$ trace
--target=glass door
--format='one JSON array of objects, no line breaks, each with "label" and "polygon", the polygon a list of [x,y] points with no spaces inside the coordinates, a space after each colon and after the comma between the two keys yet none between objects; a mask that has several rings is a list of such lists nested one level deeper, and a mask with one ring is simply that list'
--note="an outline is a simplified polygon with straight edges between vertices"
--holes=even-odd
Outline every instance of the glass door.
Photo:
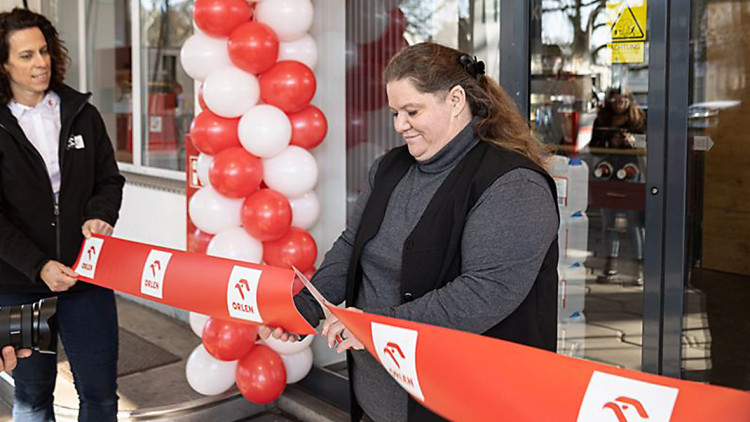
[{"label": "glass door", "polygon": [[684,294],[681,365],[683,378],[750,391],[750,306],[750,176],[750,134],[746,118],[750,110],[750,45],[747,41],[750,36],[750,1],[725,1],[693,0],[691,13],[689,99],[688,115],[687,220],[687,265]]},{"label": "glass door", "polygon": [[534,0],[531,6],[530,48],[531,52],[530,97],[530,124],[536,137],[548,144],[555,154],[550,170],[557,182],[559,206],[561,210],[558,319],[558,352],[632,369],[642,369],[644,314],[644,258],[646,231],[646,185],[649,179],[646,169],[649,152],[647,112],[651,96],[649,92],[649,21],[646,1],[624,0],[592,1]]}]

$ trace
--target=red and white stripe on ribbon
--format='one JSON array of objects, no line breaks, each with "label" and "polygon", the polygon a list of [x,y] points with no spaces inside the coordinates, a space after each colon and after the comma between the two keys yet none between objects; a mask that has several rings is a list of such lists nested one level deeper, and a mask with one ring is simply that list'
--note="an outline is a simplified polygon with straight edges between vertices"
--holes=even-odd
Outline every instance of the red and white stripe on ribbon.
[{"label": "red and white stripe on ribbon", "polygon": [[750,394],[736,390],[706,385],[659,376],[569,357],[509,342],[446,328],[331,307],[332,311],[403,388],[428,408],[446,418],[458,421],[486,421],[493,420],[526,421],[628,422],[710,421],[737,422],[750,420]]},{"label": "red and white stripe on ribbon", "polygon": [[213,257],[165,248],[109,237],[94,235],[84,241],[74,268],[81,280],[163,304],[219,318],[243,321],[281,327],[288,331],[304,334],[316,334],[315,330],[299,313],[293,303],[292,286],[295,275],[292,270]]}]

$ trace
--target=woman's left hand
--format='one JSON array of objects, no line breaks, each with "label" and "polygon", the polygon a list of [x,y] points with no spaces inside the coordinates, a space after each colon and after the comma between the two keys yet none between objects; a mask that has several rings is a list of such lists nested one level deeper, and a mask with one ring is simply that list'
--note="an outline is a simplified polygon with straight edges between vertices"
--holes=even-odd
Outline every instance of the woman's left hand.
[{"label": "woman's left hand", "polygon": [[[321,334],[326,337],[329,348],[333,348],[336,341],[337,335],[341,340],[336,347],[337,353],[342,353],[348,349],[359,350],[363,350],[365,347],[344,325],[332,312],[326,320],[325,320]],[[362,311],[356,308],[350,307],[346,309],[362,313]]]},{"label": "woman's left hand", "polygon": [[89,238],[93,234],[99,234],[109,236],[113,233],[113,227],[108,223],[100,219],[88,219],[82,226],[82,232],[85,238]]}]

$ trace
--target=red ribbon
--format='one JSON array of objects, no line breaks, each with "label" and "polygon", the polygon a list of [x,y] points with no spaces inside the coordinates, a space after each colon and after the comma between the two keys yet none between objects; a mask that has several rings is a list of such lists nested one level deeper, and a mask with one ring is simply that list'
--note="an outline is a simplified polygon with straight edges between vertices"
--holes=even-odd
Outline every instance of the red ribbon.
[{"label": "red ribbon", "polygon": [[292,287],[294,276],[293,270],[224,259],[170,249],[109,237],[94,235],[84,242],[74,268],[81,280],[163,304],[219,318],[277,326],[289,331],[304,334],[316,334],[315,330],[298,312],[293,302]]},{"label": "red ribbon", "polygon": [[330,309],[403,388],[429,409],[450,420],[471,421],[505,420],[512,421],[530,421],[625,422],[710,421],[737,422],[750,420],[750,394],[736,390],[706,385],[614,367],[594,362],[569,357],[501,340],[450,329],[343,309],[330,306]]}]

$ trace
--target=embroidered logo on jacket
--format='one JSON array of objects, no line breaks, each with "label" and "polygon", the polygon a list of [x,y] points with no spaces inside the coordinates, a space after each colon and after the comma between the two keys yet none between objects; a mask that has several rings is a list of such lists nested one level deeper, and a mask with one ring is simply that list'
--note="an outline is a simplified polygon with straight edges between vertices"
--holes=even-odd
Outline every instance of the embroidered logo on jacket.
[{"label": "embroidered logo on jacket", "polygon": [[66,150],[75,149],[84,149],[85,146],[84,141],[82,135],[72,135],[68,138],[66,146]]}]

